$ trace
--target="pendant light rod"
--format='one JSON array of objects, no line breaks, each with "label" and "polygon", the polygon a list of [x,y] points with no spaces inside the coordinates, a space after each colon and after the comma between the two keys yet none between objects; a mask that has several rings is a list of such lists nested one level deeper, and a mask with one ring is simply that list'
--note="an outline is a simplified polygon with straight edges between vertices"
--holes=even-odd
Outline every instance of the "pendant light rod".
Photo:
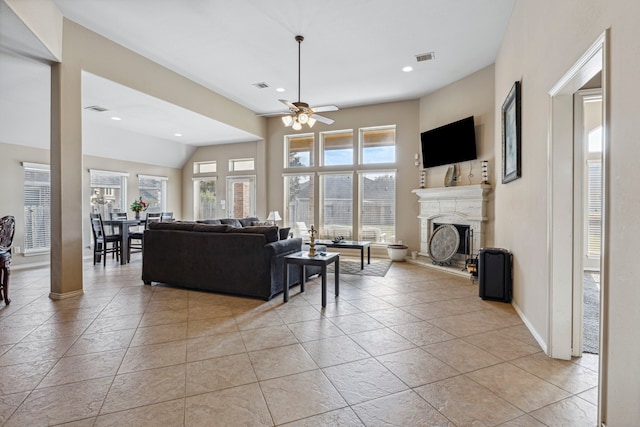
[{"label": "pendant light rod", "polygon": [[298,103],[300,103],[301,97],[300,93],[301,91],[301,43],[304,39],[305,38],[301,35],[297,35],[296,34],[295,39],[298,43]]}]

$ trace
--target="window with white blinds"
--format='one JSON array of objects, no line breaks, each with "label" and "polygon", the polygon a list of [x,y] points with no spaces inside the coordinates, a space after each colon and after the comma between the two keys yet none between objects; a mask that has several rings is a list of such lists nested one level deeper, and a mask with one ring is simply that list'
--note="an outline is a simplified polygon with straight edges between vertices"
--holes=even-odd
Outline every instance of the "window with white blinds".
[{"label": "window with white blinds", "polygon": [[393,170],[388,172],[368,172],[359,174],[361,195],[360,200],[360,223],[359,240],[363,240],[375,243],[391,242],[395,241],[395,224],[396,213],[395,209],[396,191],[396,174]]},{"label": "window with white blinds", "polygon": [[51,198],[50,167],[47,165],[23,162],[24,174],[24,241],[23,245],[25,254],[49,251],[51,244]]},{"label": "window with white blinds", "polygon": [[166,198],[168,178],[159,176],[138,175],[139,194],[140,198],[147,203],[147,212],[159,212],[166,211]]},{"label": "window with white blinds", "polygon": [[324,239],[333,239],[337,237],[342,237],[347,240],[353,240],[353,208],[354,204],[353,195],[353,173],[325,173],[320,174],[320,217],[319,238]]},{"label": "window with white blinds", "polygon": [[599,257],[601,252],[601,231],[602,209],[602,181],[601,160],[587,160],[587,167],[588,170],[587,175],[587,207],[588,211],[587,236],[587,256],[592,257]]},{"label": "window with white blinds", "polygon": [[95,213],[100,213],[104,219],[110,218],[112,212],[127,212],[128,208],[126,200],[126,180],[129,174],[117,172],[96,170],[92,169],[90,172],[90,184],[91,190],[90,201],[91,207],[90,212]]}]

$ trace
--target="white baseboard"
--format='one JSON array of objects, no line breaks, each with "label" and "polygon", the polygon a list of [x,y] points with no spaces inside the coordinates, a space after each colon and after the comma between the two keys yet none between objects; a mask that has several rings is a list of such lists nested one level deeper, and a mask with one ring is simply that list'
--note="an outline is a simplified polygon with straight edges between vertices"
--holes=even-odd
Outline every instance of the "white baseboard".
[{"label": "white baseboard", "polygon": [[544,352],[544,353],[548,355],[547,345],[537,332],[533,327],[531,323],[523,313],[519,306],[512,300],[512,305],[523,322],[527,328],[534,338],[538,343]]}]

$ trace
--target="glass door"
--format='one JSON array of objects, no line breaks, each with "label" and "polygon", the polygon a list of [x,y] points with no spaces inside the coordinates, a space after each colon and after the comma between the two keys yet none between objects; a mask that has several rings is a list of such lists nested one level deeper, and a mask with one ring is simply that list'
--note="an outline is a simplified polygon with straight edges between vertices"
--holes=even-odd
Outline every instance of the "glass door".
[{"label": "glass door", "polygon": [[235,177],[227,177],[227,216],[230,218],[242,218],[256,216],[255,200],[256,176],[237,176]]}]

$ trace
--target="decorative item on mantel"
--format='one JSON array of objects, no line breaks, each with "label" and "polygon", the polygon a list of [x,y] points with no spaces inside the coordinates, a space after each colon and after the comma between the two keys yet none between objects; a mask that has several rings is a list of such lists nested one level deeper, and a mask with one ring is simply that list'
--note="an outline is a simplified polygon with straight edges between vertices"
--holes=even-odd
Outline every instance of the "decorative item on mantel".
[{"label": "decorative item on mantel", "polygon": [[483,184],[487,184],[489,183],[488,178],[488,162],[487,160],[483,160],[481,163],[481,170],[482,182]]},{"label": "decorative item on mantel", "polygon": [[453,165],[449,166],[447,171],[445,175],[444,184],[445,187],[448,187],[455,186],[458,173],[456,165]]},{"label": "decorative item on mantel", "polygon": [[419,186],[421,188],[425,188],[426,174],[425,170],[424,169],[420,171]]},{"label": "decorative item on mantel", "polygon": [[138,199],[134,201],[131,205],[131,209],[135,214],[135,219],[140,219],[140,212],[143,211],[147,210],[148,206],[148,203],[142,200],[142,196]]}]

